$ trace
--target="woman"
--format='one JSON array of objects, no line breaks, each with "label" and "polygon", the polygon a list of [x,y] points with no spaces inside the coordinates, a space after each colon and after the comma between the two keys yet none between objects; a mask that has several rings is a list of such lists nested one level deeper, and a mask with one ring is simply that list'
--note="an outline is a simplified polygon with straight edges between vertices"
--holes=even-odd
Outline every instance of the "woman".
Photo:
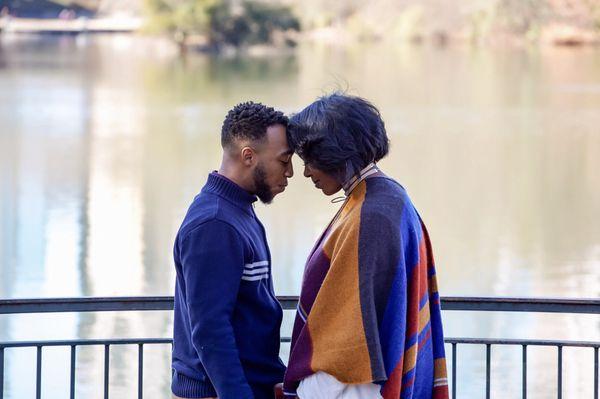
[{"label": "woman", "polygon": [[308,256],[293,333],[289,363],[284,382],[285,396],[303,399],[432,398],[447,398],[448,394],[439,297],[431,248],[426,229],[403,188],[379,169],[375,163],[388,154],[388,138],[379,111],[365,99],[336,93],[319,99],[291,118],[287,139],[305,163],[304,173],[327,197],[344,190],[345,201]]}]

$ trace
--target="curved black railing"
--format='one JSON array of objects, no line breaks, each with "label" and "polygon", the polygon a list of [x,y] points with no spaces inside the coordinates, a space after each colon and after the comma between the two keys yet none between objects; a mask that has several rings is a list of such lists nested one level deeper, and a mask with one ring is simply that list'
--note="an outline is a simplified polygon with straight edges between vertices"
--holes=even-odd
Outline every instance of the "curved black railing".
[{"label": "curved black railing", "polygon": [[[173,310],[173,296],[155,296],[153,297],[95,297],[61,298],[0,299],[0,314],[17,314],[63,312],[137,311],[158,311]],[[138,345],[138,398],[143,398],[143,365],[144,345],[157,344],[172,344],[172,338],[129,338],[125,339],[91,339],[0,342],[0,399],[4,398],[4,352],[6,348],[37,347],[36,374],[36,398],[41,399],[41,371],[43,347],[56,346],[71,347],[70,379],[70,398],[75,399],[76,350],[78,346],[104,346],[104,398],[109,399],[109,371],[110,347],[116,345]],[[524,312],[594,314],[600,314],[600,299],[530,298],[504,297],[441,297],[441,308],[446,311],[475,311]],[[456,365],[457,344],[486,345],[486,398],[489,399],[491,394],[491,345],[513,345],[522,347],[522,398],[527,398],[527,348],[531,346],[552,346],[557,348],[557,398],[562,399],[562,390],[563,366],[562,355],[564,347],[575,347],[592,348],[594,352],[594,399],[598,399],[598,371],[600,342],[552,340],[465,338],[446,338],[445,342],[452,347],[452,371],[451,375],[452,399],[456,398]],[[279,296],[283,309],[295,309],[299,297],[291,296]],[[281,342],[290,342],[290,337],[284,337]]]}]

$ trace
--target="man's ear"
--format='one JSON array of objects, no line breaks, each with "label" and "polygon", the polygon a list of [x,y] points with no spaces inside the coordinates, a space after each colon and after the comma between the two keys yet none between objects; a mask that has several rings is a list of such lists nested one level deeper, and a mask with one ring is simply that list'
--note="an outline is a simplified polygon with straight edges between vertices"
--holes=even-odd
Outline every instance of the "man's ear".
[{"label": "man's ear", "polygon": [[241,158],[242,163],[247,166],[252,166],[253,164],[256,160],[256,154],[254,150],[250,147],[246,146],[247,147],[244,147],[240,150]]}]

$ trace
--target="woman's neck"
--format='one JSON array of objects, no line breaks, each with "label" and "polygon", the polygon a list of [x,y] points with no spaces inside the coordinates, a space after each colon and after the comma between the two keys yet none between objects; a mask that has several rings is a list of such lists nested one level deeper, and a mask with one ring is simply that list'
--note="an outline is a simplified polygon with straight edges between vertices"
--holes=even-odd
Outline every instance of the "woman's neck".
[{"label": "woman's neck", "polygon": [[370,163],[357,174],[344,183],[343,186],[345,196],[349,196],[353,189],[363,180],[367,178],[376,174],[382,174],[381,172],[375,163]]}]

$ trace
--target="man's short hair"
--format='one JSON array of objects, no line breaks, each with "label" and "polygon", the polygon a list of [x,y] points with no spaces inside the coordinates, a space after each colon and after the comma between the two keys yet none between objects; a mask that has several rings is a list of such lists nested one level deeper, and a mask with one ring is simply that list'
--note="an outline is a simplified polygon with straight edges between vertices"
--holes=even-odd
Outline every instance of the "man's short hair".
[{"label": "man's short hair", "polygon": [[365,167],[372,162],[376,162],[386,156],[389,150],[389,142],[386,132],[384,123],[377,108],[365,99],[336,92],[329,95],[321,97],[297,114],[291,117],[287,131],[288,141],[297,154],[306,162],[327,173],[341,178],[357,174]]},{"label": "man's short hair", "polygon": [[249,101],[237,105],[229,111],[223,123],[221,133],[221,144],[223,148],[231,147],[236,141],[241,140],[260,141],[265,138],[268,127],[276,124],[280,124],[287,127],[288,123],[288,118],[281,112],[260,103],[256,103]]}]

